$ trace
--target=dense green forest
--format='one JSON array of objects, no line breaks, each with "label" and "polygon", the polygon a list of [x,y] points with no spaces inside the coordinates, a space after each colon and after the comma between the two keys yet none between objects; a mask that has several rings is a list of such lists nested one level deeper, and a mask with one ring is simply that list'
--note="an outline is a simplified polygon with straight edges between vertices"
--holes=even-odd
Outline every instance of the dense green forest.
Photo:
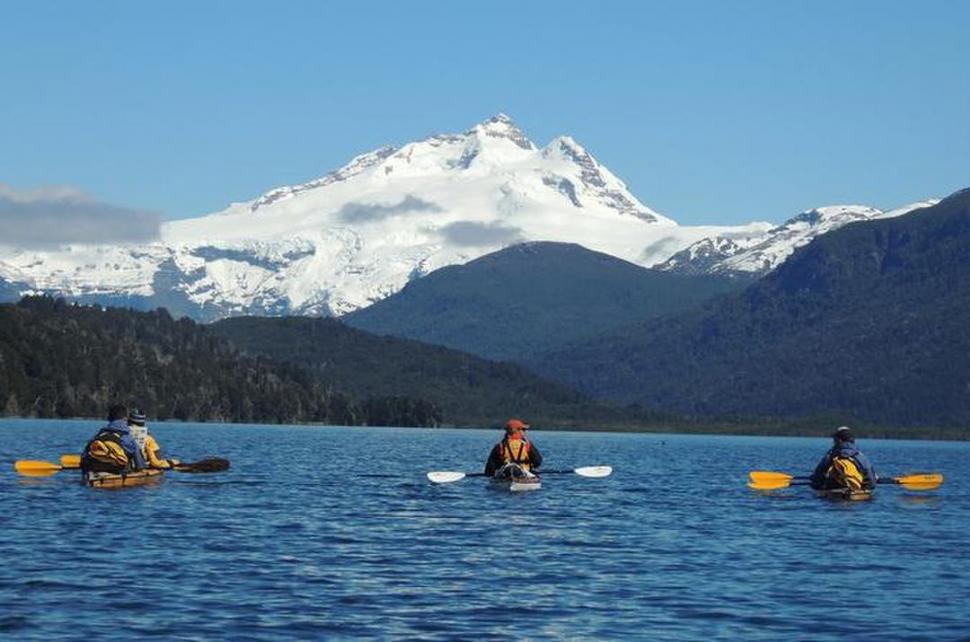
[{"label": "dense green forest", "polygon": [[408,284],[402,291],[340,319],[349,325],[378,334],[387,334],[447,346],[490,359],[524,362],[532,355],[543,353],[569,342],[595,336],[632,323],[690,309],[716,296],[741,289],[746,281],[711,275],[688,276],[652,270],[571,243],[535,242],[512,246],[461,265],[446,266]]},{"label": "dense green forest", "polygon": [[164,310],[149,312],[76,305],[45,297],[29,297],[14,305],[0,304],[0,414],[10,416],[45,417],[102,417],[110,405],[120,402],[141,406],[152,418],[194,421],[273,422],[315,422],[346,425],[436,425],[443,421],[440,408],[422,398],[397,395],[351,397],[335,386],[322,385],[313,374],[294,365],[240,354],[227,340],[186,318],[175,320]]},{"label": "dense green forest", "polygon": [[223,320],[211,326],[213,331],[227,338],[247,354],[264,356],[298,365],[312,372],[324,385],[337,387],[359,397],[399,397],[428,399],[441,409],[445,422],[453,425],[484,426],[498,424],[513,415],[526,416],[533,424],[549,426],[604,427],[658,426],[668,418],[631,408],[621,408],[596,402],[565,385],[542,379],[519,365],[490,361],[451,349],[393,337],[378,336],[352,328],[330,318],[288,317],[278,318],[241,317]]},{"label": "dense green forest", "polygon": [[531,364],[540,373],[570,383],[591,395],[626,403],[635,402],[701,419],[720,417],[772,419],[827,416],[839,421],[914,427],[910,434],[943,432],[966,437],[970,419],[970,232],[970,190],[964,190],[931,207],[902,217],[855,223],[817,238],[770,274],[741,293],[712,301],[697,312],[644,323],[543,356]]}]

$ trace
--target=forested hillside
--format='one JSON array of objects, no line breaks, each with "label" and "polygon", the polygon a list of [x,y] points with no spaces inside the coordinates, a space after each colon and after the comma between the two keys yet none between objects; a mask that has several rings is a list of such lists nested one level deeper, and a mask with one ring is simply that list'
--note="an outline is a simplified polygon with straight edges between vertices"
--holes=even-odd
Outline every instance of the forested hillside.
[{"label": "forested hillside", "polygon": [[638,410],[624,409],[599,403],[565,385],[541,379],[519,365],[490,361],[451,349],[393,337],[381,337],[349,327],[334,319],[299,317],[271,318],[243,317],[223,320],[213,325],[212,330],[230,340],[248,354],[267,356],[299,365],[311,371],[326,385],[334,384],[356,396],[425,398],[441,408],[445,423],[461,425],[494,425],[513,415],[527,416],[533,423],[549,426],[574,426],[582,428],[657,423],[659,417]]},{"label": "forested hillside", "polygon": [[441,421],[440,409],[420,398],[350,397],[335,386],[323,386],[311,373],[296,366],[261,357],[243,356],[223,337],[187,319],[175,320],[165,311],[148,312],[75,305],[43,296],[0,306],[0,414],[11,416],[52,417],[102,417],[110,405],[120,402],[141,406],[152,418],[194,421],[272,422],[316,422],[338,424],[435,425]]},{"label": "forested hillside", "polygon": [[746,281],[711,275],[688,276],[652,270],[575,244],[538,242],[516,245],[464,264],[443,268],[409,283],[403,290],[364,309],[342,317],[347,324],[377,334],[388,334],[446,346],[488,358],[520,362],[569,342],[601,334],[633,322],[690,309],[715,296],[740,289]]},{"label": "forested hillside", "polygon": [[970,190],[964,190],[929,208],[898,218],[851,224],[814,240],[772,273],[742,293],[711,302],[702,311],[642,324],[544,356],[533,363],[537,371],[575,385],[591,395],[623,402],[640,402],[659,409],[702,417],[793,417],[826,416],[903,426],[970,426]]}]

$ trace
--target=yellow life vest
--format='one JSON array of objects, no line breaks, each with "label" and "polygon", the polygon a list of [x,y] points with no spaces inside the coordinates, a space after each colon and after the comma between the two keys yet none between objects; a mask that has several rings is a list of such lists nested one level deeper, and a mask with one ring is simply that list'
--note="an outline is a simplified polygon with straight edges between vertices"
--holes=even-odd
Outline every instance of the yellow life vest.
[{"label": "yellow life vest", "polygon": [[123,448],[118,442],[106,438],[93,440],[88,447],[88,453],[91,458],[103,463],[124,468],[128,466],[128,457]]},{"label": "yellow life vest", "polygon": [[862,472],[854,461],[849,458],[836,456],[833,460],[827,472],[827,476],[837,482],[840,487],[857,490],[863,488],[864,476]]},{"label": "yellow life vest", "polygon": [[510,439],[506,439],[501,442],[501,456],[505,464],[514,463],[519,465],[525,470],[530,470],[530,443],[523,437],[519,436]]}]

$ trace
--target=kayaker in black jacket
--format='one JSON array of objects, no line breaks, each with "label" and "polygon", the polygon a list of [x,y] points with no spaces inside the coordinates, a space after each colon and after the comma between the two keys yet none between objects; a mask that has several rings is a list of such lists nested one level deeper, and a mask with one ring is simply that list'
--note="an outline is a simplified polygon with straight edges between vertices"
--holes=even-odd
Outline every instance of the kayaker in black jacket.
[{"label": "kayaker in black jacket", "polygon": [[856,447],[854,437],[847,426],[841,426],[833,435],[833,446],[820,461],[811,477],[811,486],[818,491],[836,488],[854,488],[872,490],[877,482],[877,476],[872,465],[866,456]]},{"label": "kayaker in black jacket", "polygon": [[485,466],[484,473],[489,476],[493,476],[495,472],[503,466],[512,463],[517,464],[524,470],[534,472],[541,464],[543,458],[537,447],[525,437],[525,432],[530,426],[519,419],[512,418],[505,424],[505,434],[502,440],[493,447]]}]

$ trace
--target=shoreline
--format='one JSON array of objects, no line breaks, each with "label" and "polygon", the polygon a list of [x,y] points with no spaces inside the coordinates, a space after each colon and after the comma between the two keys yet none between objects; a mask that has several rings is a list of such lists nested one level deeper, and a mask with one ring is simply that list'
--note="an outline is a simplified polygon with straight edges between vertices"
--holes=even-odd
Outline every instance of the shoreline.
[{"label": "shoreline", "polygon": [[[531,431],[539,433],[550,432],[680,435],[692,436],[829,438],[836,424],[808,422],[779,422],[763,423],[751,422],[745,426],[732,422],[712,422],[708,424],[688,424],[674,422],[664,425],[606,425],[581,427],[574,424],[544,424],[534,420]],[[849,424],[864,439],[912,441],[940,441],[965,442],[970,441],[970,428],[928,427],[913,428],[909,427],[868,426],[864,424]],[[276,422],[186,421],[175,419],[150,419],[150,424],[183,425],[244,426],[271,427],[275,426],[337,428],[357,429],[380,428],[434,430],[498,430],[499,424],[419,426],[381,426],[329,424],[309,422],[283,423]],[[0,421],[25,422],[59,421],[77,423],[104,423],[104,417],[44,417],[0,416]]]}]

